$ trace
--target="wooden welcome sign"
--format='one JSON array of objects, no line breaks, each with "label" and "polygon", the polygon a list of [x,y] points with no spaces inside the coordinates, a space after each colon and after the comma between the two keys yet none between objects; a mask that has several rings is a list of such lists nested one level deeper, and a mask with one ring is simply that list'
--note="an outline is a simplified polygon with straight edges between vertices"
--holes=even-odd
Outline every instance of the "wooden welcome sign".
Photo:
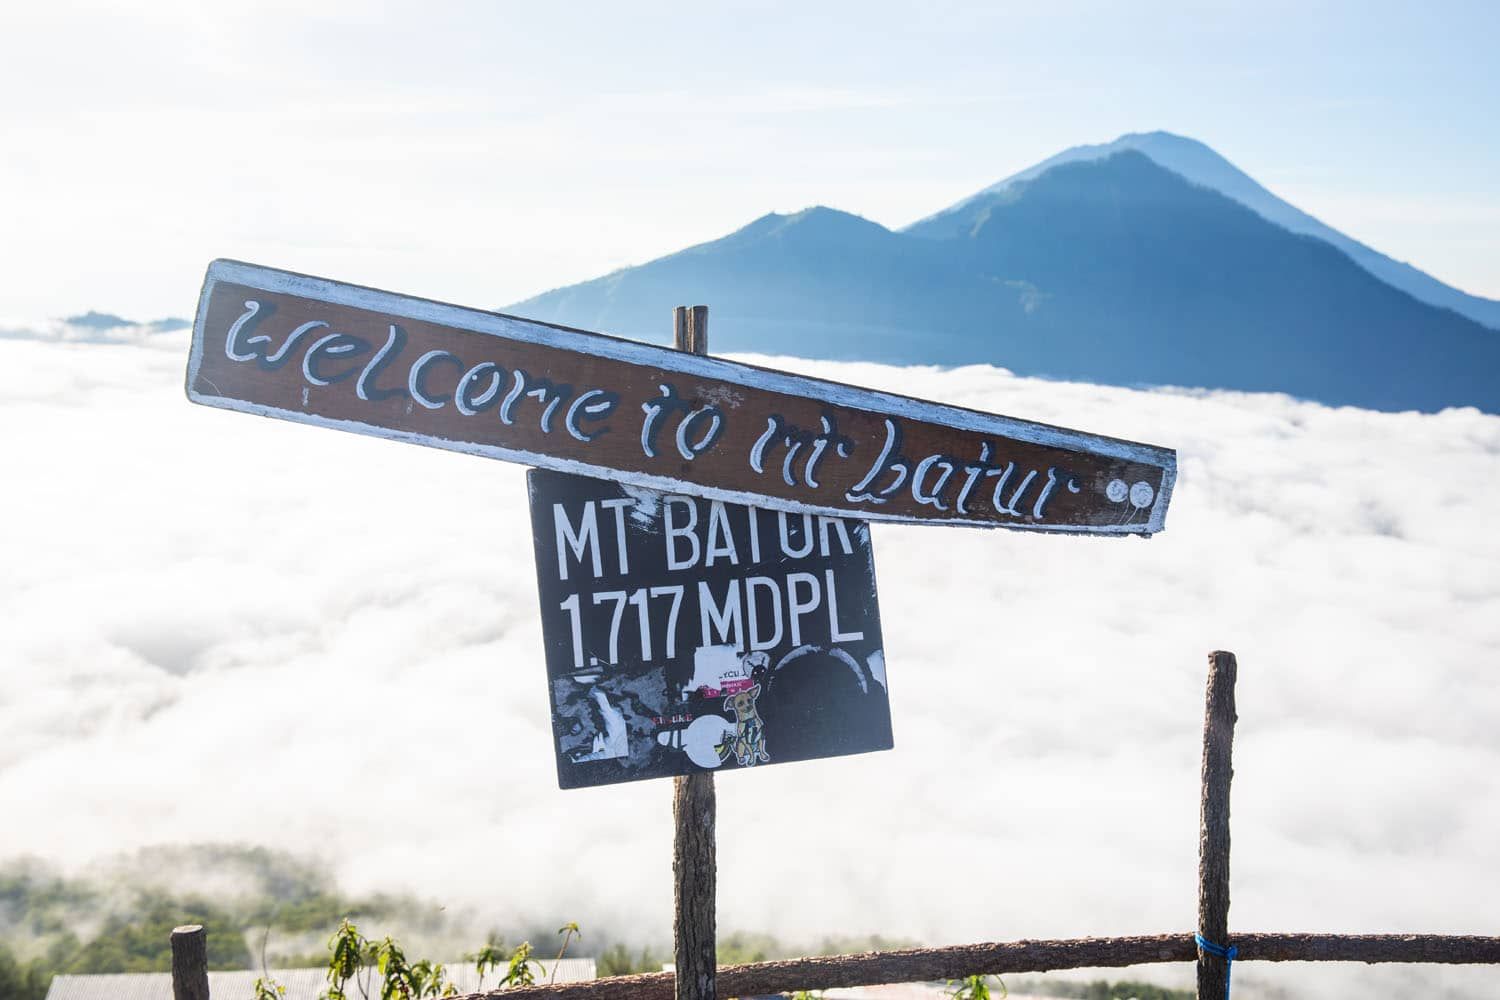
[{"label": "wooden welcome sign", "polygon": [[491,457],[676,493],[805,513],[1096,534],[1150,534],[1162,529],[1176,471],[1173,451],[471,309],[222,259],[210,264],[196,316],[187,380],[187,396],[200,403]]}]

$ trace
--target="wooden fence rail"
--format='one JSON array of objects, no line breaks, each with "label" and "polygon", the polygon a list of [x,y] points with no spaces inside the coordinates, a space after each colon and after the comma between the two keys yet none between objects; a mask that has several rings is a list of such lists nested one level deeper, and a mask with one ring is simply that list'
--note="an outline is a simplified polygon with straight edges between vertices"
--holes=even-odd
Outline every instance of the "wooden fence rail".
[{"label": "wooden fence rail", "polygon": [[[1198,950],[1192,932],[1162,935],[1051,940],[1029,940],[805,958],[718,967],[716,981],[724,997],[749,996],[897,983],[942,981],[976,975],[999,975],[1196,961]],[[1240,962],[1329,962],[1457,964],[1500,964],[1500,937],[1464,935],[1238,933],[1234,935]],[[466,994],[455,1000],[673,1000],[676,976],[663,972]],[[200,929],[195,928],[200,946],[186,962],[173,962],[174,987],[192,984],[186,996],[178,991],[178,1000],[209,1000]],[[242,997],[221,997],[217,1000],[250,1000]]]},{"label": "wooden fence rail", "polygon": [[[718,967],[717,982],[721,996],[746,996],[910,982],[941,981],[985,974],[1017,974],[1084,968],[1114,968],[1137,965],[1196,961],[1197,948],[1192,932],[1166,935],[1006,942],[808,958]],[[1232,939],[1239,950],[1238,961],[1291,961],[1391,963],[1500,964],[1500,937],[1425,935],[1372,935],[1236,933]],[[458,1000],[672,1000],[675,980],[670,972],[615,977],[583,982],[519,988],[464,996]]]}]

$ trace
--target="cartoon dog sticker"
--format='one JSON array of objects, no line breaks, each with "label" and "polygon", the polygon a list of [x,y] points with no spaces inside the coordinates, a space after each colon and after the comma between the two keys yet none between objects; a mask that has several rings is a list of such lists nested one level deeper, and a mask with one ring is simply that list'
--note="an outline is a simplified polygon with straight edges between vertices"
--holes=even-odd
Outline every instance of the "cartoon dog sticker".
[{"label": "cartoon dog sticker", "polygon": [[753,766],[760,762],[769,762],[770,758],[766,749],[763,722],[758,713],[756,700],[761,692],[761,684],[757,684],[728,696],[723,701],[724,710],[733,712],[736,722],[733,734],[726,733],[727,739],[718,747],[721,760],[727,760],[732,754],[742,767]]}]

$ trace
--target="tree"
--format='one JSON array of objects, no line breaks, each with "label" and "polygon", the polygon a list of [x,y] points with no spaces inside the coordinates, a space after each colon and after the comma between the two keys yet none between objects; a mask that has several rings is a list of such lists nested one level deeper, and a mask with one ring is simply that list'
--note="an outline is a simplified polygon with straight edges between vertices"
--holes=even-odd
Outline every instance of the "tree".
[{"label": "tree", "polygon": [[23,964],[8,947],[0,943],[0,1000],[43,1000],[50,984],[51,975],[44,967],[44,961],[36,960]]},{"label": "tree", "polygon": [[109,919],[99,934],[80,949],[59,971],[71,973],[108,973],[169,971],[171,966],[170,934],[174,927],[189,923],[201,924],[206,930],[208,969],[244,969],[250,966],[250,955],[240,924],[218,908],[198,901],[180,903],[163,896],[145,895],[136,913],[129,917],[116,916]]}]

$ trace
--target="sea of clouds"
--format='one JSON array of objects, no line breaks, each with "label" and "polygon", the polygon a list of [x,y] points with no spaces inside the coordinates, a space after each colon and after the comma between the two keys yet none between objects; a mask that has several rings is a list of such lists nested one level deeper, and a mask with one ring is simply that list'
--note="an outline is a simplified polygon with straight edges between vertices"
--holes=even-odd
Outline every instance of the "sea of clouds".
[{"label": "sea of clouds", "polygon": [[[1181,473],[1165,533],[1153,539],[1080,539],[943,527],[873,527],[896,743],[894,752],[730,773],[719,780],[719,924],[793,939],[876,932],[939,943],[1173,931],[1193,928],[1205,653],[1221,647],[1239,654],[1231,927],[1246,930],[1495,933],[1500,911],[1500,418],[1462,409],[1427,415],[1333,409],[1272,395],[1133,390],[1025,379],[988,366],[941,370],[757,359],[827,377],[1178,448]],[[638,943],[669,939],[671,894],[669,781],[564,792],[556,790],[523,473],[517,466],[189,405],[182,390],[186,334],[149,332],[86,344],[53,327],[7,328],[0,350],[0,860],[33,853],[71,870],[140,845],[241,841],[321,856],[352,891],[411,891],[497,919],[572,918]],[[1494,970],[1244,965],[1235,972],[1236,995],[1492,997]],[[1152,970],[1163,981],[1187,983],[1184,967]]]}]

